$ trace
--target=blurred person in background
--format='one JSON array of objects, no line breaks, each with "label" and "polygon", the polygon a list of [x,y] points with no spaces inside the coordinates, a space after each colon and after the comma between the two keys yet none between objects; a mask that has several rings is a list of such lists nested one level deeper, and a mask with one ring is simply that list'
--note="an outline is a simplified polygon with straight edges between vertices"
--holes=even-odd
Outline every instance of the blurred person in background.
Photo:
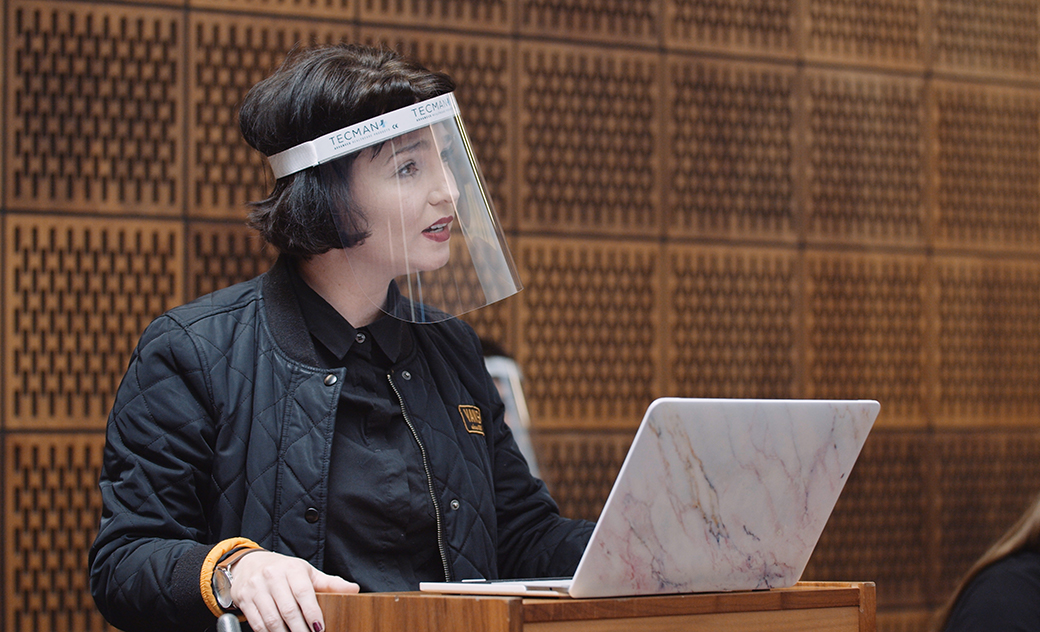
[{"label": "blurred person in background", "polygon": [[1021,632],[1040,631],[1040,495],[1013,526],[998,539],[975,563],[962,578],[949,601],[938,614],[933,629],[938,632]]}]

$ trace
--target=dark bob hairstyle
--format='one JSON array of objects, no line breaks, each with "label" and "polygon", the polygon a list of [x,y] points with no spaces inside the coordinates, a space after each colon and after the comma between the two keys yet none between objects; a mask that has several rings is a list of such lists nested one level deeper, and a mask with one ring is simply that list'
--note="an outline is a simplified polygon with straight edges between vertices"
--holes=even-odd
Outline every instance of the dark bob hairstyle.
[{"label": "dark bob hairstyle", "polygon": [[[244,98],[239,115],[241,132],[248,143],[267,157],[323,135],[406,106],[450,92],[455,88],[454,80],[442,73],[433,72],[393,51],[355,45],[341,44],[302,49],[292,52],[277,71],[251,88]],[[369,235],[365,218],[350,205],[343,175],[356,154],[279,178],[267,198],[250,204],[249,224],[282,253],[303,258],[360,243]],[[341,218],[341,227],[337,228],[334,212]]]}]

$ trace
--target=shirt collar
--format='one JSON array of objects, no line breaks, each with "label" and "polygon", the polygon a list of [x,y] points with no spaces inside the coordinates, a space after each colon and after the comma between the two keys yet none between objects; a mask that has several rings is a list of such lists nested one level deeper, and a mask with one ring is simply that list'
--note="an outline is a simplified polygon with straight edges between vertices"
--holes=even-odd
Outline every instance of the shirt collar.
[{"label": "shirt collar", "polygon": [[[373,337],[376,343],[392,362],[397,362],[400,356],[403,342],[410,333],[407,328],[407,323],[394,317],[385,314],[367,327],[368,330]],[[388,308],[391,312],[395,308],[396,300],[395,292],[391,291],[388,295]]]},{"label": "shirt collar", "polygon": [[[304,281],[295,264],[289,266],[289,275],[303,314],[308,331],[312,336],[338,358],[344,359],[355,341],[358,331],[339,312]],[[403,338],[408,334],[403,321],[384,314],[364,329],[391,362],[397,362],[401,352]],[[393,283],[388,294],[389,309],[394,310],[400,295]]]}]

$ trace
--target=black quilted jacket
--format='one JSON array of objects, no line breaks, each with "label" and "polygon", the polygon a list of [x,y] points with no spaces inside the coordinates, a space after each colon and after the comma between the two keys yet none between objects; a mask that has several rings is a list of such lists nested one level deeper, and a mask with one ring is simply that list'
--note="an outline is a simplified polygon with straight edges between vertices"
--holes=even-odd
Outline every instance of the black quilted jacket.
[{"label": "black quilted jacket", "polygon": [[[203,560],[213,544],[230,537],[246,536],[265,548],[305,559],[322,569],[329,459],[342,370],[321,370],[281,260],[266,274],[172,310],[149,325],[133,354],[110,416],[100,486],[104,505],[99,532],[90,553],[91,589],[101,613],[114,625],[126,630],[202,630],[215,622],[202,600],[198,581]],[[427,452],[442,522],[441,551],[449,578],[555,576],[571,574],[591,533],[591,523],[562,519],[542,482],[531,477],[503,418],[503,406],[483,364],[478,340],[470,327],[455,319],[438,324],[413,326],[418,352],[395,366],[391,378]],[[459,405],[479,406],[485,434],[468,432]]]}]

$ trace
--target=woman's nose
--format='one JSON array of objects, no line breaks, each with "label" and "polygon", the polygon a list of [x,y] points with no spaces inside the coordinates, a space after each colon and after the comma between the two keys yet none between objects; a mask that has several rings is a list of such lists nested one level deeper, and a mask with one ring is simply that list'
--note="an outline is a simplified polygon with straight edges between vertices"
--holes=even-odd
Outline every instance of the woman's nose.
[{"label": "woman's nose", "polygon": [[431,204],[456,203],[459,197],[459,192],[454,174],[449,166],[445,166],[443,172],[443,178],[431,192],[430,199]]}]

